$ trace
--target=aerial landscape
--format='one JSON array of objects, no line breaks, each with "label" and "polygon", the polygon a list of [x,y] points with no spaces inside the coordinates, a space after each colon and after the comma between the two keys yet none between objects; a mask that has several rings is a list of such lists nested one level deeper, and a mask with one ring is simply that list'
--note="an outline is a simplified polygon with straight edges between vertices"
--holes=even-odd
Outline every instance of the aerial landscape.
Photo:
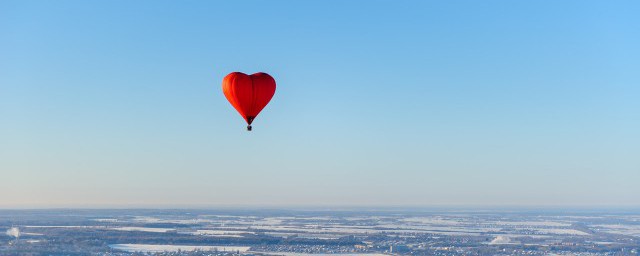
[{"label": "aerial landscape", "polygon": [[579,209],[568,210],[548,209],[544,211],[536,210],[511,209],[474,211],[470,210],[417,209],[351,210],[340,209],[326,210],[275,210],[271,209],[209,210],[133,210],[0,210],[0,227],[7,229],[7,235],[1,238],[0,255],[18,255],[28,252],[32,255],[240,255],[328,256],[437,255],[638,255],[640,248],[640,215],[637,211],[619,210],[615,212]]},{"label": "aerial landscape", "polygon": [[640,0],[304,0],[0,0],[0,256],[419,256],[425,255],[640,256]]}]

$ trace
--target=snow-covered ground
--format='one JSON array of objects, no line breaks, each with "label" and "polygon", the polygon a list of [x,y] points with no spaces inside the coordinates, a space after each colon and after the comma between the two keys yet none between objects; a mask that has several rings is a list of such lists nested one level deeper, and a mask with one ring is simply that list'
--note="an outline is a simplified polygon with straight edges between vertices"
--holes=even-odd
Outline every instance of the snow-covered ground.
[{"label": "snow-covered ground", "polygon": [[138,227],[114,227],[116,228],[111,228],[112,230],[125,231],[133,231],[150,232],[163,233],[173,231],[177,230],[176,229],[170,228],[158,228]]},{"label": "snow-covered ground", "polygon": [[488,221],[488,224],[492,224],[506,226],[569,226],[572,224],[570,223],[565,223],[549,221],[497,221],[492,223]]},{"label": "snow-covered ground", "polygon": [[234,235],[251,234],[255,234],[255,232],[246,231],[230,230],[196,230],[198,231],[192,232],[192,234],[199,235]]},{"label": "snow-covered ground", "polygon": [[323,253],[318,254],[302,253],[282,252],[260,252],[258,253],[271,255],[294,256],[390,256],[386,254],[372,253],[363,253],[361,254],[355,253],[345,254],[347,253],[337,254],[321,254]]},{"label": "snow-covered ground", "polygon": [[640,225],[632,225],[612,224],[605,224],[601,225],[592,225],[591,227],[595,228],[596,230],[614,234],[626,235],[631,236],[640,237]]},{"label": "snow-covered ground", "polygon": [[164,245],[142,244],[113,244],[108,246],[113,249],[131,252],[167,252],[188,251],[193,251],[197,250],[206,251],[228,251],[232,252],[236,251],[243,252],[249,251],[250,247],[236,246],[203,246],[181,245]]}]

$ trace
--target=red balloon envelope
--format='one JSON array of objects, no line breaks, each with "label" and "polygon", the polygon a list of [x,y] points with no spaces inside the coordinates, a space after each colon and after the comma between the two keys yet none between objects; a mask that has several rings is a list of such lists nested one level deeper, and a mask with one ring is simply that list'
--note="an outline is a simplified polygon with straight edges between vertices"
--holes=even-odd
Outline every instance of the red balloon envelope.
[{"label": "red balloon envelope", "polygon": [[251,132],[251,124],[256,117],[269,102],[275,93],[276,87],[275,80],[269,75],[262,72],[249,75],[239,72],[233,72],[224,77],[222,84],[222,89],[224,94],[227,99],[246,121],[248,125],[247,128]]}]

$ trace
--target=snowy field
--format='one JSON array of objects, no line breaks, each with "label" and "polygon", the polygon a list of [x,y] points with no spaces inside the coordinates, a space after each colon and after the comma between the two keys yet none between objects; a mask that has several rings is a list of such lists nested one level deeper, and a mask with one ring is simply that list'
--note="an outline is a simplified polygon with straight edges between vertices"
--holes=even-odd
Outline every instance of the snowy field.
[{"label": "snowy field", "polygon": [[388,254],[374,253],[360,253],[362,254],[354,253],[350,253],[330,254],[326,254],[320,253],[316,254],[304,253],[281,252],[280,252],[259,252],[257,253],[272,255],[277,256],[275,255],[288,256],[389,256]]},{"label": "snowy field", "polygon": [[640,225],[632,225],[610,224],[605,224],[603,225],[593,225],[593,226],[596,230],[614,234],[626,235],[631,236],[640,237]]},{"label": "snowy field", "polygon": [[244,252],[248,251],[250,247],[236,246],[203,246],[181,245],[163,245],[141,244],[114,244],[108,246],[113,249],[120,250],[128,252],[142,252],[146,253],[159,252],[166,252],[189,251],[193,251],[197,250],[204,251],[223,251],[236,252],[234,251]]},{"label": "snowy field", "polygon": [[158,228],[138,227],[117,227],[115,228],[111,228],[112,230],[125,231],[130,231],[149,232],[163,233],[167,232],[174,231],[177,229],[169,228]]}]

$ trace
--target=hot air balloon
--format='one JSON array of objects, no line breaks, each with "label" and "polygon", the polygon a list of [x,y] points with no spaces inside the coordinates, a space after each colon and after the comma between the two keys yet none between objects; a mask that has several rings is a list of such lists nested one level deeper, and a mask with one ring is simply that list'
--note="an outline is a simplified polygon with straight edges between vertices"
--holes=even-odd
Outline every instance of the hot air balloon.
[{"label": "hot air balloon", "polygon": [[267,74],[261,72],[249,75],[239,72],[233,72],[224,77],[222,84],[222,89],[224,94],[227,99],[246,121],[248,125],[246,130],[251,131],[252,129],[251,124],[264,107],[271,101],[276,89],[276,84],[274,78]]}]

